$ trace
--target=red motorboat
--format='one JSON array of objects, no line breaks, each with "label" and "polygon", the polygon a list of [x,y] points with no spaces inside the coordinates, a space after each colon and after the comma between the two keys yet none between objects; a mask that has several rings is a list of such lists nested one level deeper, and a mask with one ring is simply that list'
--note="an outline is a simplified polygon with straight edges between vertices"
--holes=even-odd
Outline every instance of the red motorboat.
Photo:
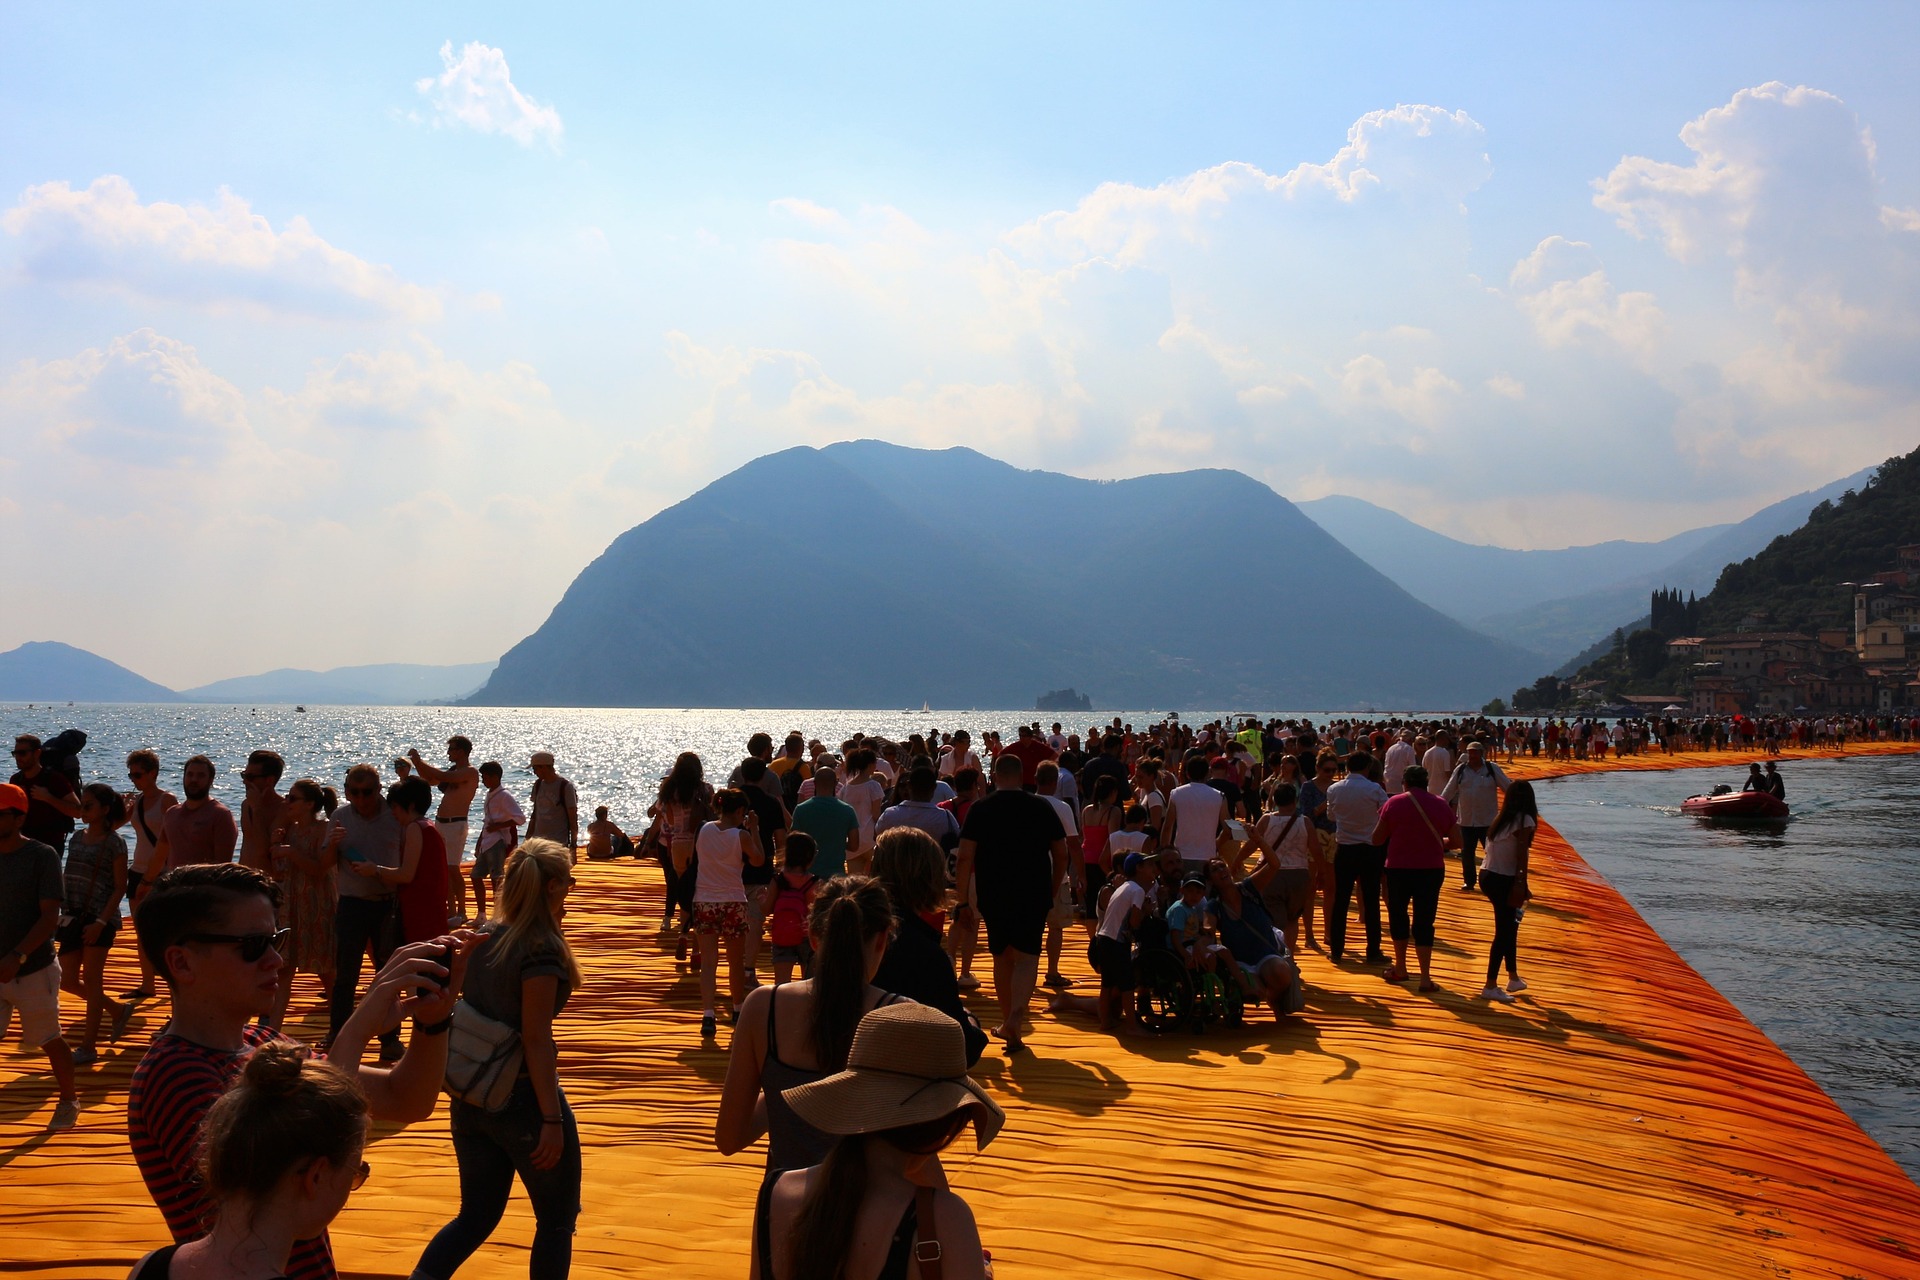
[{"label": "red motorboat", "polygon": [[1717,820],[1785,820],[1791,812],[1787,803],[1766,792],[1758,791],[1735,792],[1728,789],[1714,794],[1693,796],[1686,799],[1680,807],[1685,815]]}]

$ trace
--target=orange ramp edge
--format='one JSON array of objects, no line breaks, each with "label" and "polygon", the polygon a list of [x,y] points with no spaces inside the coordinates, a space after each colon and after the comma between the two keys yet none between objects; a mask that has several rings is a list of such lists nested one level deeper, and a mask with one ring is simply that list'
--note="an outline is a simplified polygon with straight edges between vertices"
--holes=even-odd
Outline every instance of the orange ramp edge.
[{"label": "orange ramp edge", "polygon": [[[1522,968],[1533,987],[1511,1008],[1478,1001],[1491,921],[1484,899],[1449,888],[1442,899],[1434,997],[1304,952],[1309,1008],[1295,1019],[1135,1045],[1099,1035],[1086,1020],[1034,1011],[1033,1052],[1009,1062],[991,1048],[976,1073],[1011,1113],[1005,1133],[987,1153],[952,1157],[949,1176],[974,1207],[999,1275],[1418,1277],[1920,1277],[1920,1189],[1797,1066],[1688,965],[1549,826],[1536,844],[1537,898],[1522,929]],[[574,1275],[743,1276],[761,1151],[723,1160],[709,1142],[726,1053],[698,1041],[697,981],[655,938],[662,885],[652,866],[584,863],[569,925],[589,978],[559,1027],[564,1078],[588,1148]],[[84,1074],[81,1127],[51,1136],[42,1129],[53,1100],[41,1058],[7,1042],[0,1069],[0,1273],[47,1277],[114,1277],[167,1236],[126,1148],[123,1102],[132,1067],[164,1013],[164,1001],[145,1007],[125,1041]],[[375,1137],[372,1176],[334,1226],[335,1248],[344,1276],[405,1277],[456,1201],[456,1181],[443,1104],[432,1120]],[[533,1221],[518,1191],[495,1237],[458,1274],[479,1280],[524,1276]],[[1516,763],[1513,776],[1741,764],[1755,755],[1724,752],[1572,764]],[[325,1024],[316,989],[302,980],[291,1029],[315,1036]],[[1090,989],[1081,928],[1068,940],[1068,973]],[[131,986],[131,947],[116,948],[108,990]],[[1861,744],[1849,756],[1909,750],[1901,744]]]}]

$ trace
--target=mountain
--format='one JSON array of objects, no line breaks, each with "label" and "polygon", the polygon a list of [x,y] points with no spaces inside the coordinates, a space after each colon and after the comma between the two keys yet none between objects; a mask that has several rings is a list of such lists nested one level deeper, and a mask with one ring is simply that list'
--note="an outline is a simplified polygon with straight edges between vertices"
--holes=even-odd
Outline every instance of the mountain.
[{"label": "mountain", "polygon": [[170,703],[183,701],[181,695],[93,653],[60,642],[29,642],[0,655],[0,701],[63,702]]},{"label": "mountain", "polygon": [[1476,634],[1406,594],[1265,485],[1235,471],[1207,470],[1102,482],[1016,468],[967,449],[925,451],[860,440],[819,449],[801,447],[756,459],[619,537],[576,578],[544,624],[506,654],[473,703],[487,705],[772,706],[1030,706],[1037,690],[1076,687],[1104,706],[1323,707],[1371,702],[1403,707],[1478,706],[1536,663],[1528,653]]},{"label": "mountain", "polygon": [[1352,551],[1422,601],[1471,626],[1487,616],[1527,609],[1548,600],[1659,570],[1723,536],[1732,526],[1705,526],[1656,542],[1613,541],[1551,550],[1519,550],[1463,542],[1428,529],[1400,515],[1356,498],[1336,495],[1297,504],[1301,510]]},{"label": "mountain", "polygon": [[226,679],[183,691],[180,696],[193,702],[270,704],[309,703],[317,705],[408,705],[421,702],[450,701],[468,696],[484,683],[496,665],[490,662],[440,665],[393,663],[342,667],[323,671],[283,668],[251,676]]},{"label": "mountain", "polygon": [[1542,653],[1552,663],[1560,663],[1603,641],[1609,642],[1613,629],[1634,630],[1646,624],[1649,594],[1656,588],[1668,587],[1703,595],[1712,589],[1727,565],[1750,558],[1779,537],[1801,528],[1814,508],[1864,484],[1876,468],[1868,468],[1827,485],[1775,503],[1719,533],[1668,565],[1589,591],[1542,601],[1527,609],[1476,619],[1479,629]]}]

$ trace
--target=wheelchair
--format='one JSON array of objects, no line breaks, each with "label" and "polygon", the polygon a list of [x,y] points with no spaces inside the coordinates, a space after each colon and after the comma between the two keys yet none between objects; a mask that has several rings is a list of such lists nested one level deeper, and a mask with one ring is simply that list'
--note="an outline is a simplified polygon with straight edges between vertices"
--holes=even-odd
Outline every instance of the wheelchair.
[{"label": "wheelchair", "polygon": [[1157,946],[1143,940],[1134,958],[1137,1008],[1142,1024],[1157,1033],[1183,1029],[1199,1032],[1215,1021],[1231,1029],[1244,1023],[1245,997],[1237,966],[1228,961],[1222,966],[1230,970],[1224,977],[1221,973],[1188,969],[1181,957],[1161,941]]}]

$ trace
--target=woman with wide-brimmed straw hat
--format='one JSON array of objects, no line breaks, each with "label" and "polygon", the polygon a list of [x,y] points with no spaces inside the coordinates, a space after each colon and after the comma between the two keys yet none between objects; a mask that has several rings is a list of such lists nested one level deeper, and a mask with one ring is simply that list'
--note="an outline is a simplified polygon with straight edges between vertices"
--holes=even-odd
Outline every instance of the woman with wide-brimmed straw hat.
[{"label": "woman with wide-brimmed straw hat", "polygon": [[821,1165],[788,1173],[763,1185],[756,1212],[752,1275],[761,1280],[896,1280],[937,1276],[942,1280],[975,1280],[986,1275],[976,1224],[966,1203],[946,1186],[938,1155],[971,1124],[981,1149],[1001,1130],[1005,1114],[966,1073],[965,1038],[958,1024],[935,1008],[903,1003],[875,1008],[859,1022],[845,1071],[786,1091],[785,1100],[808,1124],[839,1139]]}]

